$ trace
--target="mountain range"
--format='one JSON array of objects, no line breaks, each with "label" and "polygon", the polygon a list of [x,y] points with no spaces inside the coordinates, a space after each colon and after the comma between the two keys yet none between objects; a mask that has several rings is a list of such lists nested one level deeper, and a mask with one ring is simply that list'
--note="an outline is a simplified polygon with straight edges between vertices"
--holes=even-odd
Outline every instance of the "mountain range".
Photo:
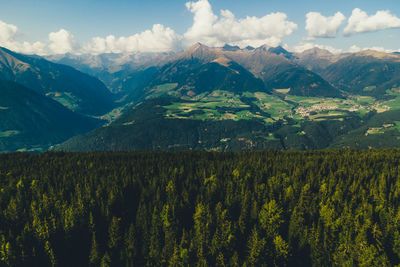
[{"label": "mountain range", "polygon": [[[35,148],[80,151],[95,150],[188,150],[193,149],[212,150],[305,149],[319,149],[337,147],[354,147],[363,148],[400,146],[400,120],[396,120],[400,112],[400,55],[367,50],[357,53],[333,54],[326,50],[315,48],[299,53],[292,53],[281,47],[262,46],[241,48],[236,46],[210,47],[197,43],[180,53],[149,53],[129,55],[107,54],[95,55],[73,55],[69,54],[45,57],[21,55],[5,49],[0,49],[0,80],[9,81],[0,83],[2,94],[7,95],[0,104],[0,150],[7,151]],[[31,139],[24,137],[22,133],[34,133]],[[35,117],[26,114],[41,114]]]}]

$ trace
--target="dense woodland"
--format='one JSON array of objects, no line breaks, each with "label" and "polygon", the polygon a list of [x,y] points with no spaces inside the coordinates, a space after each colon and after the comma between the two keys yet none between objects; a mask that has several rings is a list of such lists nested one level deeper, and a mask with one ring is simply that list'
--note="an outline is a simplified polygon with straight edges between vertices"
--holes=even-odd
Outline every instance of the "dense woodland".
[{"label": "dense woodland", "polygon": [[0,263],[12,266],[287,266],[392,266],[400,263],[400,150],[333,150],[331,151],[283,152],[276,151],[229,153],[196,152],[78,153],[51,152],[35,155],[23,153],[0,154]]}]

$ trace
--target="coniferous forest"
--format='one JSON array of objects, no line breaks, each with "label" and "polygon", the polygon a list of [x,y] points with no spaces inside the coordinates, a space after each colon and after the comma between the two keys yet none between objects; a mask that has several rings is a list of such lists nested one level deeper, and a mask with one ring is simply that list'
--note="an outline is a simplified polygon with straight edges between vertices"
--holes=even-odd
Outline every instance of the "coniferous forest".
[{"label": "coniferous forest", "polygon": [[283,152],[274,151],[230,153],[196,152],[77,153],[49,152],[36,155],[21,153],[0,155],[0,262],[7,266],[225,266],[393,266],[400,262],[400,150],[333,150],[329,151]]}]

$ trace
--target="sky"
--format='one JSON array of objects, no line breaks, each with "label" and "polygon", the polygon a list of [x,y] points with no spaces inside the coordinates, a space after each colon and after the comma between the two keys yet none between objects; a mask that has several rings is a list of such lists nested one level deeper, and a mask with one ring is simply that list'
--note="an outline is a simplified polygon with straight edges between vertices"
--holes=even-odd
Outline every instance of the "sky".
[{"label": "sky", "polygon": [[321,1],[309,0],[195,0],[191,1],[185,0],[111,0],[0,0],[0,45],[20,53],[44,55],[63,54],[67,53],[80,54],[155,52],[180,51],[197,42],[210,46],[222,46],[226,43],[243,47],[249,45],[256,47],[265,44],[272,46],[280,45],[289,50],[299,52],[316,46],[327,49],[334,53],[355,52],[365,49],[372,49],[389,52],[400,51],[400,4],[398,0],[349,0]]}]

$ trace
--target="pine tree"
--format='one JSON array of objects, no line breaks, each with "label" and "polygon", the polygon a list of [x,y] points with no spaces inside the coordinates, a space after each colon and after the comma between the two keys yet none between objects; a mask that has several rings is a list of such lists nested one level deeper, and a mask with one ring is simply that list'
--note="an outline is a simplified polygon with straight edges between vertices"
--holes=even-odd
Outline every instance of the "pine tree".
[{"label": "pine tree", "polygon": [[90,265],[94,266],[98,266],[99,264],[100,258],[98,245],[96,239],[95,232],[92,233],[91,251],[90,249],[89,261]]}]

